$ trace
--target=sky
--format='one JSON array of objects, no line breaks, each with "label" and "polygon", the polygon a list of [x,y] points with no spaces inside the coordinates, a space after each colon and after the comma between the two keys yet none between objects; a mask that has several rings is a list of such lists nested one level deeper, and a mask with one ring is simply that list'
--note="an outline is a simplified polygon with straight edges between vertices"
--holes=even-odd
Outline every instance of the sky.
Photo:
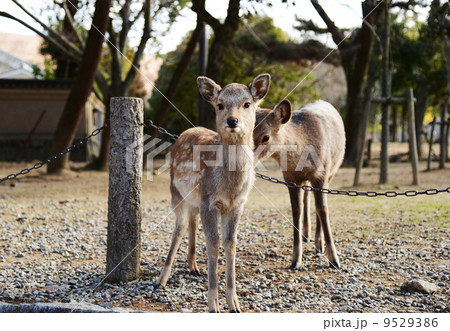
[{"label": "sky", "polygon": [[[293,28],[296,16],[312,20],[319,25],[324,26],[323,22],[311,4],[309,0],[297,0],[295,6],[283,4],[281,0],[272,0],[274,5],[271,8],[266,5],[260,4],[255,4],[254,6],[258,14],[264,14],[273,18],[275,25],[282,29],[293,38],[298,38],[299,33]],[[320,3],[328,14],[338,27],[345,28],[353,28],[361,25],[361,0],[321,0]],[[178,19],[171,27],[168,35],[163,38],[164,42],[161,46],[160,53],[165,53],[175,49],[187,32],[193,29],[196,23],[196,14],[189,8],[185,8]],[[39,30],[43,30],[10,0],[0,0],[0,11],[5,11],[23,20]],[[0,17],[0,32],[5,32],[28,35],[32,35],[35,33],[22,25],[6,18]],[[228,4],[227,0],[206,0],[206,8],[215,17],[224,20]],[[54,2],[52,0],[36,0],[32,1],[24,0],[18,0],[28,9],[34,13],[38,13],[41,6]],[[324,40],[328,45],[333,46],[332,40],[328,36],[329,40]],[[89,22],[89,17],[84,20]]]}]

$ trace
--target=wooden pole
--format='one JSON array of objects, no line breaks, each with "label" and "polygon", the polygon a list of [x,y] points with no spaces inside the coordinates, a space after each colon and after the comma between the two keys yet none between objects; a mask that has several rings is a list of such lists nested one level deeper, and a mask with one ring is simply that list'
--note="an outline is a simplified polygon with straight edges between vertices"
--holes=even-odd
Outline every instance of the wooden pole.
[{"label": "wooden pole", "polygon": [[109,193],[108,206],[108,227],[106,273],[107,282],[127,282],[135,279],[139,276],[140,256],[140,231],[142,215],[141,210],[142,168],[143,164],[143,108],[143,100],[136,98],[119,98],[111,98],[110,137]]},{"label": "wooden pole", "polygon": [[432,150],[433,139],[435,126],[436,122],[436,116],[435,116],[431,125],[430,137],[429,144],[429,149],[427,161],[427,171],[430,171],[431,169]]},{"label": "wooden pole", "polygon": [[446,131],[446,120],[448,104],[450,98],[448,98],[443,104],[441,110],[440,142],[440,152],[439,165],[439,169],[444,169],[445,167],[445,163],[447,158],[446,155],[447,149],[446,144],[447,146]]},{"label": "wooden pole", "polygon": [[413,173],[413,185],[420,185],[419,174],[419,163],[418,158],[417,143],[415,138],[416,136],[415,127],[415,123],[414,102],[413,89],[409,88],[407,91],[407,102],[409,125],[409,137],[410,153],[410,157],[412,165]]},{"label": "wooden pole", "polygon": [[447,148],[447,154],[446,152],[447,157],[447,161],[449,161],[450,154],[449,151],[449,146],[448,142],[450,133],[450,116],[447,120],[446,132],[445,136]]},{"label": "wooden pole", "polygon": [[[357,161],[356,166],[353,186],[359,186],[360,174],[364,161],[364,149],[369,123],[370,114],[371,110],[371,97],[372,92],[375,82],[373,70],[374,70],[375,66],[371,63],[369,67],[369,77],[367,80],[367,84],[364,90],[364,105],[363,122]],[[368,148],[369,158],[370,160],[370,139],[368,143],[369,144]]]}]

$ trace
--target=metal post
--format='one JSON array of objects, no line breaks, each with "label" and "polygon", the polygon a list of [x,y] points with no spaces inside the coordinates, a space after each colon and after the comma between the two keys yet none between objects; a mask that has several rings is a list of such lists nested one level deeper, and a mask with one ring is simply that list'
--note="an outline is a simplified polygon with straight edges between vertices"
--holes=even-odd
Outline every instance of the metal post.
[{"label": "metal post", "polygon": [[409,88],[407,91],[407,97],[406,95],[407,101],[408,112],[409,124],[409,135],[410,153],[410,157],[412,165],[413,173],[413,185],[420,185],[419,174],[419,166],[417,146],[416,138],[415,119],[414,106],[414,102],[413,89]]},{"label": "metal post", "polygon": [[143,100],[136,98],[111,98],[110,132],[111,136],[110,145],[109,187],[108,210],[108,227],[106,273],[107,282],[126,282],[137,278],[139,274],[140,258],[140,231],[142,215],[141,210],[142,169],[143,157]]},{"label": "metal post", "polygon": [[[204,22],[202,24],[202,29],[199,40],[199,76],[206,76],[207,60],[207,47],[206,26]],[[203,98],[198,93],[198,122],[199,126],[205,126],[205,102]]]}]

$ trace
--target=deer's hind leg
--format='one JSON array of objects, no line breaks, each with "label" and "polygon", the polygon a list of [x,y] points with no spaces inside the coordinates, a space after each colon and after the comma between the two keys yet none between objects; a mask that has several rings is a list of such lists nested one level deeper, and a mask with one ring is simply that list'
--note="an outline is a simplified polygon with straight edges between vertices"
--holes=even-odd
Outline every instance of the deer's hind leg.
[{"label": "deer's hind leg", "polygon": [[303,242],[307,243],[310,239],[311,234],[311,229],[310,212],[309,214],[310,206],[310,195],[311,197],[310,191],[304,191],[303,200],[303,211],[302,230],[302,234]]},{"label": "deer's hind leg", "polygon": [[325,250],[324,241],[324,237],[320,221],[320,219],[319,215],[316,211],[316,223],[315,240],[315,244],[316,252],[321,253],[323,253]]},{"label": "deer's hind leg", "polygon": [[[327,198],[325,194],[321,192],[314,192],[316,208],[316,212],[319,216],[321,228],[323,232],[325,244],[326,253],[330,266],[334,268],[340,268],[340,264],[333,238],[331,230],[329,214],[327,202]],[[326,187],[323,182],[317,181],[312,184],[316,187]]]},{"label": "deer's hind leg", "polygon": [[188,264],[190,272],[194,275],[199,276],[201,275],[196,261],[196,232],[198,225],[198,215],[199,211],[198,208],[191,208],[189,215],[189,225],[188,229],[189,237],[188,260]]}]

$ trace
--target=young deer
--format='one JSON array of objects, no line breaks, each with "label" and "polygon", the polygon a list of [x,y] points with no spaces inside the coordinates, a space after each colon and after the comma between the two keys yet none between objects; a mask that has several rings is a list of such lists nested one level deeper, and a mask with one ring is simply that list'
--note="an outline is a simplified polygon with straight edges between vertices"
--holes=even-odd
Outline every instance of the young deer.
[{"label": "young deer", "polygon": [[173,147],[171,165],[171,185],[172,203],[176,216],[176,223],[168,256],[157,283],[162,286],[166,285],[176,253],[183,235],[189,225],[189,239],[188,262],[191,272],[199,274],[195,258],[195,234],[197,226],[196,218],[199,212],[205,234],[208,259],[208,304],[210,312],[218,312],[218,265],[219,243],[218,224],[221,220],[222,238],[226,260],[226,300],[230,312],[240,312],[235,285],[235,259],[238,224],[248,195],[254,182],[253,132],[257,106],[266,95],[270,84],[270,75],[264,74],[255,78],[249,87],[235,83],[227,85],[223,89],[212,80],[206,77],[198,77],[197,82],[201,96],[215,107],[217,133],[208,129],[199,127],[186,130],[179,138]]},{"label": "young deer", "polygon": [[[289,101],[283,100],[273,111],[264,109],[258,109],[254,133],[255,153],[259,159],[271,155],[281,165],[284,178],[287,181],[302,185],[308,182],[314,187],[326,189],[342,163],[345,149],[345,133],[342,118],[334,107],[330,104],[321,100],[312,103],[293,113]],[[294,230],[294,242],[291,269],[301,268],[302,260],[302,243],[300,239],[299,222],[303,213],[303,235],[309,236],[309,194],[304,194],[303,189],[293,188],[288,188],[291,202]],[[324,238],[327,256],[331,267],[339,268],[340,266],[330,227],[329,213],[327,203],[327,196],[323,193],[314,191],[317,227],[316,228],[315,243],[317,250],[323,251],[322,232]],[[309,159],[310,155],[312,157],[313,165]]]}]

